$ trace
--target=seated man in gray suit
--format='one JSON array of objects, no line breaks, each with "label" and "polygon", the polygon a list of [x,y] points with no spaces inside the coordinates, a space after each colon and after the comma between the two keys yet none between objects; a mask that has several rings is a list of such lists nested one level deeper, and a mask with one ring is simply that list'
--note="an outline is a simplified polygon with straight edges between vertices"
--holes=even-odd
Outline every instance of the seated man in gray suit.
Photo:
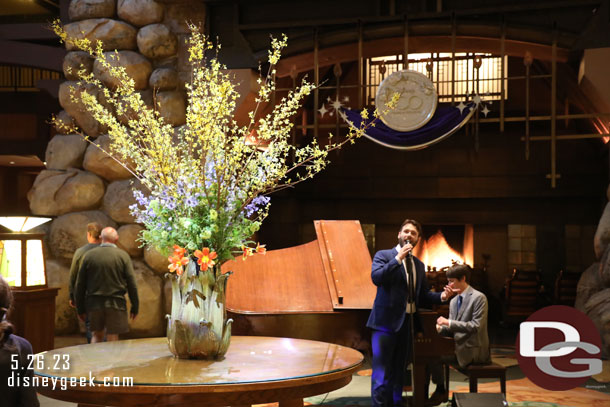
[{"label": "seated man in gray suit", "polygon": [[[486,364],[491,362],[487,329],[488,319],[488,305],[486,296],[468,284],[471,269],[468,265],[456,264],[448,269],[446,274],[449,285],[458,295],[452,298],[449,308],[449,319],[441,316],[437,320],[437,329],[440,334],[453,337],[455,341],[455,356],[443,362],[459,365],[462,369],[471,364]],[[433,382],[438,386],[433,396],[438,394],[437,399],[444,390],[443,372],[440,365],[430,367]]]}]

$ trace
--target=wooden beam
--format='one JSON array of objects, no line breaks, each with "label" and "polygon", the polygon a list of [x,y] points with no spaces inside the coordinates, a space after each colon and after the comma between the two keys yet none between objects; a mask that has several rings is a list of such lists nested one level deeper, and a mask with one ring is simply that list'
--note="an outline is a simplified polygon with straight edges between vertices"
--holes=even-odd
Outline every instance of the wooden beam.
[{"label": "wooden beam", "polygon": [[25,23],[21,24],[0,24],[0,40],[41,40],[58,39],[58,38],[49,27],[39,23]]},{"label": "wooden beam", "polygon": [[363,37],[363,31],[362,22],[358,22],[358,41],[357,45],[358,53],[357,52],[358,60],[358,75],[359,85],[362,85],[358,92],[358,108],[363,108],[364,106],[365,89],[363,85],[366,83],[364,76],[363,46],[364,42]]},{"label": "wooden beam", "polygon": [[[454,9],[448,8],[443,12],[431,11],[409,13],[409,20],[413,22],[429,20],[440,20],[449,18],[454,14],[461,17],[470,16],[492,15],[518,13],[538,12],[542,10],[555,10],[566,8],[600,7],[604,0],[556,0],[554,1],[533,1],[526,4],[513,4],[502,6],[495,5],[487,7]],[[285,29],[299,27],[318,27],[347,25],[355,25],[359,20],[365,23],[374,23],[401,22],[404,17],[395,15],[370,15],[365,16],[338,18],[300,19],[243,24],[238,25],[239,31],[267,31],[277,29]]]},{"label": "wooden beam", "polygon": [[319,61],[318,57],[319,53],[319,33],[317,28],[314,28],[314,55],[313,59],[314,69],[314,83],[315,87],[314,92],[314,106],[313,110],[314,120],[314,136],[316,140],[318,137],[319,125],[318,127],[319,119],[319,88],[320,84],[319,65]]},{"label": "wooden beam", "polygon": [[[416,36],[410,35],[408,48],[410,53],[437,52],[452,52],[452,46],[451,36]],[[377,40],[365,41],[363,45],[363,58],[400,54],[404,52],[404,37],[394,37]],[[455,38],[455,52],[473,52],[498,54],[500,38],[493,38],[460,36]],[[521,57],[528,51],[538,60],[552,61],[552,46],[506,39],[505,44],[505,55]],[[358,42],[348,44],[319,49],[318,56],[320,66],[326,66],[344,62],[353,61],[358,53]],[[313,51],[297,55],[283,58],[277,66],[277,77],[288,77],[291,71],[296,72],[305,72],[313,69]],[[557,48],[556,62],[566,62],[568,58],[568,49]]]},{"label": "wooden beam", "polygon": [[59,4],[57,1],[47,0],[34,0],[32,1],[50,12],[54,13],[59,11]]},{"label": "wooden beam", "polygon": [[557,94],[557,39],[556,41],[557,33],[555,30],[553,36],[552,51],[551,72],[552,76],[551,81],[551,151],[551,173],[548,175],[551,180],[552,189],[556,187],[556,181],[559,176],[557,173],[557,151],[556,147],[557,143],[556,124],[556,118],[557,114],[556,110]]},{"label": "wooden beam", "polygon": [[40,80],[36,81],[36,87],[49,93],[53,98],[57,99],[58,97],[59,85],[66,80],[62,78],[63,79],[50,79]]},{"label": "wooden beam", "polygon": [[[604,133],[600,134],[594,133],[589,134],[584,134],[562,135],[556,135],[554,140],[570,140],[591,139],[599,139],[609,137],[610,133]],[[550,136],[529,136],[530,141],[552,141],[553,138]],[[523,136],[520,140],[524,140]]]},{"label": "wooden beam", "polygon": [[62,23],[66,24],[70,22],[69,13],[69,8],[70,0],[59,0],[59,4],[60,8],[59,12]]},{"label": "wooden beam", "polygon": [[0,40],[0,49],[3,49],[0,53],[0,64],[8,64],[46,69],[59,72],[63,72],[63,60],[66,53],[65,49],[58,47],[54,47],[24,42]]}]

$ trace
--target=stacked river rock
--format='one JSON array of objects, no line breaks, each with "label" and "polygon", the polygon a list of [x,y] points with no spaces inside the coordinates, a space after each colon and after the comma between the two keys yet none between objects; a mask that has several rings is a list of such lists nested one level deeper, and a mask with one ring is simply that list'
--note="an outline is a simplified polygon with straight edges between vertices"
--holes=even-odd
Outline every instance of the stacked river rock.
[{"label": "stacked river rock", "polygon": [[[60,133],[51,140],[46,151],[46,169],[40,173],[28,195],[32,212],[37,215],[57,216],[46,228],[47,270],[50,287],[61,287],[56,303],[56,334],[77,333],[78,325],[75,310],[68,304],[68,287],[69,267],[74,251],[86,243],[86,224],[93,221],[117,228],[120,236],[119,245],[132,256],[139,291],[141,314],[131,325],[131,335],[136,336],[159,336],[165,333],[164,315],[168,312],[171,298],[168,283],[162,277],[167,270],[167,259],[154,250],[140,248],[136,238],[143,227],[135,223],[127,207],[135,202],[130,188],[135,179],[123,167],[77,135]],[[118,51],[120,55],[119,64],[125,67],[148,104],[152,106],[154,92],[156,107],[168,123],[178,127],[185,123],[185,101],[184,84],[189,77],[186,39],[189,33],[186,21],[202,24],[205,18],[205,9],[202,3],[186,0],[71,0],[69,11],[71,22],[65,26],[69,35],[103,41],[105,51]],[[87,113],[82,105],[71,98],[70,87],[77,87],[76,72],[82,67],[93,72],[109,87],[113,82],[87,54],[67,47],[68,52],[63,65],[67,81],[60,85],[59,98],[63,110],[57,116],[64,122],[74,122],[97,144],[107,148],[109,139],[104,129]]]},{"label": "stacked river rock", "polygon": [[[606,358],[610,358],[610,203],[608,201],[601,218],[594,239],[594,248],[596,256],[600,261],[591,265],[588,269],[584,271],[578,283],[577,295],[575,306],[591,318],[600,332],[602,339],[602,356]],[[610,201],[610,185],[607,191],[607,198]]]}]

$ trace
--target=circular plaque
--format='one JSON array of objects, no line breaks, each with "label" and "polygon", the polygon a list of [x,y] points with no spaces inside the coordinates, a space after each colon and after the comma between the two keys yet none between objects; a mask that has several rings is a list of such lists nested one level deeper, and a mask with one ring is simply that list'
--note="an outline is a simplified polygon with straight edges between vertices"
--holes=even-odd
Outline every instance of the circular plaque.
[{"label": "circular plaque", "polygon": [[[437,94],[433,84],[426,76],[416,71],[410,70],[403,70],[393,73],[383,80],[379,86],[376,96],[376,106],[380,114],[381,120],[389,127],[398,131],[410,131],[422,127],[430,120],[434,113],[437,105]],[[386,107],[387,102],[390,101],[395,93],[400,94],[399,99],[395,108],[390,110]]]}]

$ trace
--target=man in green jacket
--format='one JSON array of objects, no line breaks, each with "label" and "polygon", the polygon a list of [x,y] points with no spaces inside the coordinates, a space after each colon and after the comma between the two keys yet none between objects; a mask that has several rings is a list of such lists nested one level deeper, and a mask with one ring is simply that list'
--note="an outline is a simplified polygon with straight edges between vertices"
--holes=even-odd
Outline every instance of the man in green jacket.
[{"label": "man in green jacket", "polygon": [[113,227],[105,227],[101,233],[101,243],[99,247],[89,250],[83,257],[77,278],[75,290],[75,298],[77,311],[81,320],[88,316],[93,334],[92,343],[102,342],[106,332],[107,341],[115,341],[119,339],[119,334],[129,331],[125,293],[128,292],[132,307],[130,313],[131,318],[134,319],[138,313],[139,304],[137,290],[131,258],[127,253],[116,246],[118,239],[118,232]]},{"label": "man in green jacket", "polygon": [[[74,291],[78,274],[84,254],[91,249],[99,246],[101,242],[101,236],[102,226],[96,222],[87,223],[87,239],[88,243],[86,245],[82,246],[76,250],[73,256],[70,269],[69,284],[69,300],[70,306],[75,307]],[[85,320],[87,342],[90,343],[92,336],[88,319]]]}]

